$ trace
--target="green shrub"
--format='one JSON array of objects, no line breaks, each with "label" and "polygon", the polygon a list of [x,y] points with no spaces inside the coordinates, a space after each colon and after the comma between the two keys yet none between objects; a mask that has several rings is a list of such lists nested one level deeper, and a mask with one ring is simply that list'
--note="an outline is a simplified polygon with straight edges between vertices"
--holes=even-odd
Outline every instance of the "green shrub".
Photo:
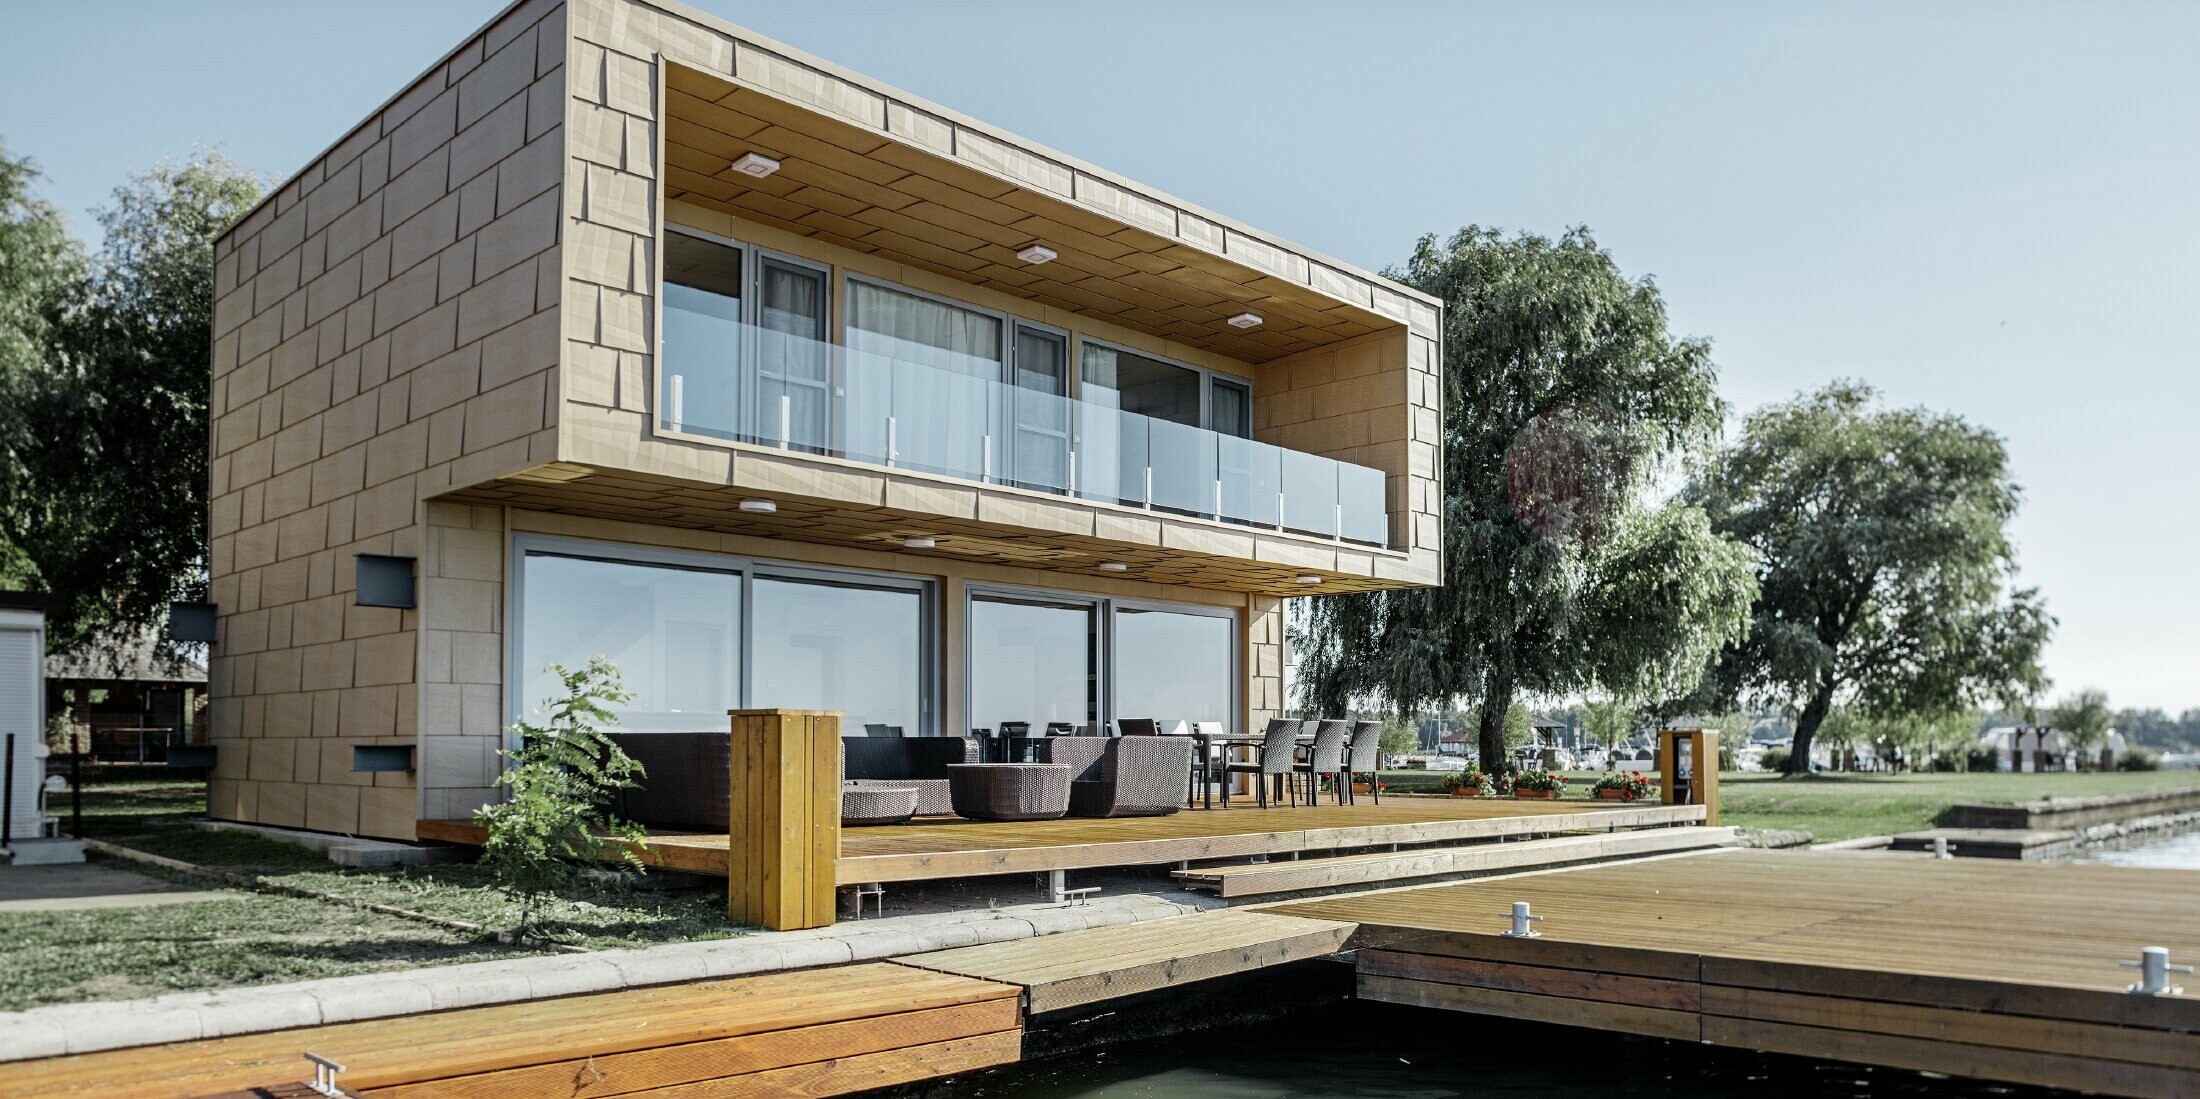
[{"label": "green shrub", "polygon": [[619,790],[634,786],[643,768],[615,745],[600,727],[617,723],[606,704],[629,700],[615,665],[599,655],[582,669],[570,671],[558,664],[549,669],[563,684],[564,696],[546,702],[550,710],[547,725],[515,724],[521,747],[501,753],[508,762],[497,783],[509,790],[509,800],[477,810],[474,819],[488,830],[481,861],[491,872],[498,887],[522,905],[513,937],[524,938],[530,917],[540,898],[579,881],[585,869],[609,860],[638,873],[643,869],[638,853],[647,841],[642,827],[619,819],[609,809]]},{"label": "green shrub", "polygon": [[1419,750],[1419,734],[1411,725],[1395,720],[1384,721],[1379,739],[1379,751],[1384,757],[1403,756]]},{"label": "green shrub", "polygon": [[2163,769],[2160,754],[2146,748],[2134,746],[2128,749],[2115,759],[2116,770],[2130,772],[2155,771]]},{"label": "green shrub", "polygon": [[1969,770],[1969,761],[1967,752],[1959,748],[1952,747],[1941,750],[1930,759],[1930,769],[1935,772],[1952,773],[1960,773]]},{"label": "green shrub", "polygon": [[1970,745],[1965,751],[1966,770],[1973,772],[1993,772],[1999,770],[2001,759],[2001,753],[1991,745],[1982,742]]},{"label": "green shrub", "polygon": [[1767,771],[1784,771],[1791,754],[1788,748],[1768,748],[1762,752],[1759,758],[1760,766]]}]

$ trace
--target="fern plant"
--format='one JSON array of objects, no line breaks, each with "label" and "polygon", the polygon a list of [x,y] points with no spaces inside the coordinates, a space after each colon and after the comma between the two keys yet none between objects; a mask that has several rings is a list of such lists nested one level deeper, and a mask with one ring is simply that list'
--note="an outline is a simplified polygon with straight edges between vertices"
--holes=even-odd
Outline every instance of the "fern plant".
[{"label": "fern plant", "polygon": [[562,696],[544,701],[548,717],[542,725],[521,722],[512,727],[520,746],[500,753],[507,762],[497,782],[508,791],[508,800],[476,810],[475,821],[488,831],[482,858],[500,889],[522,906],[513,939],[525,938],[529,923],[545,897],[578,883],[585,869],[608,860],[640,874],[646,835],[641,826],[619,819],[611,810],[619,791],[635,786],[643,774],[642,766],[624,753],[603,730],[618,723],[608,706],[631,699],[615,664],[600,655],[578,670],[555,664],[548,669],[562,683]]}]

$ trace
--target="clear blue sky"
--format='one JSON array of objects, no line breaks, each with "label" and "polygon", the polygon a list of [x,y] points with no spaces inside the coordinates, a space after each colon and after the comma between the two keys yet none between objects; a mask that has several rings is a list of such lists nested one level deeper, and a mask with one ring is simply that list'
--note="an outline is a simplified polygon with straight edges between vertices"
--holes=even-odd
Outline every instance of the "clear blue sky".
[{"label": "clear blue sky", "polygon": [[[2042,587],[2062,626],[2048,660],[2058,690],[2100,685],[2118,705],[2200,706],[2200,438],[2200,361],[2190,320],[2200,299],[2200,4],[1688,4],[994,3],[707,0],[701,6],[762,33],[1369,269],[1399,261],[1419,234],[1476,223],[1547,232],[1587,224],[1630,272],[1656,276],[1680,331],[1713,339],[1727,397],[1744,410],[1842,375],[1870,380],[1894,402],[1954,410],[2004,434],[2029,500],[2017,525],[2024,582]],[[0,141],[42,162],[49,195],[81,228],[125,172],[207,142],[248,166],[286,177],[502,5],[486,0],[174,3],[10,4],[0,45]]]}]

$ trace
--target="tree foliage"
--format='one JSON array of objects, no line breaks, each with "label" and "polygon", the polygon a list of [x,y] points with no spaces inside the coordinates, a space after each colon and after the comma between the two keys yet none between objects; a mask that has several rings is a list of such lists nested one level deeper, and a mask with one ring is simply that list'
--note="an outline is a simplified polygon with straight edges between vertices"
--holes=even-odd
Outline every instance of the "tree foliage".
[{"label": "tree foliage", "polygon": [[479,809],[474,816],[488,831],[481,860],[504,892],[522,904],[515,936],[524,936],[532,912],[542,897],[575,883],[586,868],[608,859],[640,874],[644,870],[638,854],[647,840],[642,827],[616,818],[611,809],[619,791],[636,785],[644,770],[602,730],[618,721],[607,705],[631,700],[615,664],[600,655],[578,670],[554,664],[549,670],[562,685],[562,696],[545,701],[547,723],[514,725],[521,747],[501,753],[508,763],[497,781],[510,792],[506,801]]},{"label": "tree foliage", "polygon": [[2030,697],[2045,686],[2039,658],[2054,625],[2034,589],[2009,589],[2016,564],[2006,528],[2021,499],[1999,437],[1953,416],[1917,409],[1881,410],[1868,386],[1843,382],[1750,415],[1738,442],[1705,471],[1687,494],[1707,512],[1716,530],[1752,548],[1759,555],[1758,593],[1746,639],[1725,649],[1696,704],[1711,709],[1741,699],[1775,701],[1798,709],[1790,770],[1808,768],[1811,746],[1839,702],[1853,705],[1861,717],[1949,713],[1995,697]]},{"label": "tree foliage", "polygon": [[[84,279],[85,262],[80,246],[69,236],[59,211],[35,194],[40,172],[28,159],[12,158],[0,147],[0,502],[16,499],[25,491],[31,453],[39,443],[39,428],[27,415],[23,402],[48,373],[48,345],[56,317],[64,311]],[[0,586],[27,587],[36,583],[36,568],[0,527]]]},{"label": "tree foliage", "polygon": [[1295,637],[1302,704],[1312,712],[1344,712],[1356,700],[1374,700],[1400,713],[1448,709],[1465,698],[1474,704],[1480,760],[1493,773],[1505,764],[1505,717],[1518,695],[1560,696],[1581,689],[1676,693],[1692,687],[1706,656],[1739,634],[1752,593],[1748,560],[1686,502],[1645,503],[1658,476],[1708,443],[1724,417],[1707,344],[1668,335],[1664,304],[1649,280],[1629,281],[1584,229],[1552,239],[1471,227],[1445,241],[1424,237],[1398,278],[1446,302],[1443,360],[1444,585],[1430,588],[1316,598]]},{"label": "tree foliage", "polygon": [[[100,215],[103,245],[88,264],[76,262],[73,242],[42,228],[30,242],[46,258],[24,262],[73,275],[47,288],[46,325],[9,342],[37,348],[25,369],[0,369],[0,445],[7,446],[8,472],[0,478],[0,540],[13,548],[28,582],[52,592],[61,604],[48,623],[55,650],[124,641],[163,619],[168,602],[203,592],[206,558],[208,418],[214,238],[259,199],[259,179],[215,154],[202,153],[187,162],[162,165],[132,178]],[[0,313],[22,313],[11,281],[0,293]]]},{"label": "tree foliage", "polygon": [[2047,710],[2047,721],[2050,726],[2068,735],[2074,749],[2082,753],[2095,753],[2106,744],[2108,735],[2115,723],[2115,713],[2111,710],[2106,692],[2097,688],[2085,688],[2064,697]]}]

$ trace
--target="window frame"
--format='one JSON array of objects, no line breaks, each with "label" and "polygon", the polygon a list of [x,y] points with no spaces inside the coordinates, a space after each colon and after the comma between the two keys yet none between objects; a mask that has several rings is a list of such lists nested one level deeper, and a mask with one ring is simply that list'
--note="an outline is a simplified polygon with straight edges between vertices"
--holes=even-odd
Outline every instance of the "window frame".
[{"label": "window frame", "polygon": [[[916,593],[919,599],[919,736],[939,735],[942,708],[938,687],[942,638],[939,581],[930,577],[877,570],[783,561],[771,558],[518,531],[509,537],[504,624],[506,641],[504,709],[510,723],[524,718],[527,703],[518,697],[527,674],[522,664],[527,557],[534,555],[576,558],[612,563],[731,573],[740,577],[740,621],[735,624],[740,650],[736,708],[748,708],[753,696],[754,590],[757,579],[774,579]],[[517,748],[517,737],[507,728],[505,739],[509,748]]]},{"label": "window frame", "polygon": [[[1077,385],[1080,393],[1084,384],[1082,369],[1082,345],[1088,344],[1118,353],[1136,356],[1192,372],[1199,378],[1199,429],[1227,435],[1211,427],[1213,412],[1213,388],[1217,381],[1239,387],[1246,395],[1249,422],[1255,391],[1254,381],[1249,377],[1187,362],[1167,356],[1153,353],[1104,339],[1080,336],[1077,341],[1079,345]],[[1251,425],[1248,421],[1246,435],[1237,437],[1252,439]]]},{"label": "window frame", "polygon": [[1116,639],[1115,614],[1118,609],[1151,612],[1178,613],[1223,619],[1230,624],[1229,713],[1225,719],[1227,728],[1242,728],[1245,712],[1246,639],[1241,608],[1131,597],[1122,597],[995,583],[965,582],[963,595],[961,712],[964,726],[971,727],[970,700],[972,683],[971,636],[972,605],[985,596],[998,600],[1086,605],[1097,615],[1098,649],[1095,659],[1097,721],[1106,729],[1121,717],[1117,707]]},{"label": "window frame", "polygon": [[[819,321],[824,346],[838,347],[840,327],[835,306],[835,266],[692,227],[666,222],[665,235],[680,235],[741,253],[741,361],[745,363],[756,359],[756,332],[762,325],[764,267],[769,262],[817,275],[821,283],[823,314]],[[658,320],[653,338],[654,393],[659,404],[665,404],[665,379],[668,373],[663,344],[662,286],[671,282],[659,260]],[[732,431],[730,440],[708,431],[699,431],[690,426],[670,427],[669,408],[659,407],[650,416],[653,432],[768,445],[745,437],[738,424]],[[845,383],[840,355],[834,353],[828,367],[827,390],[838,391]],[[755,378],[744,371],[740,389],[740,406],[747,409],[756,405]],[[828,401],[828,435],[837,439],[840,433],[837,399]]]}]

